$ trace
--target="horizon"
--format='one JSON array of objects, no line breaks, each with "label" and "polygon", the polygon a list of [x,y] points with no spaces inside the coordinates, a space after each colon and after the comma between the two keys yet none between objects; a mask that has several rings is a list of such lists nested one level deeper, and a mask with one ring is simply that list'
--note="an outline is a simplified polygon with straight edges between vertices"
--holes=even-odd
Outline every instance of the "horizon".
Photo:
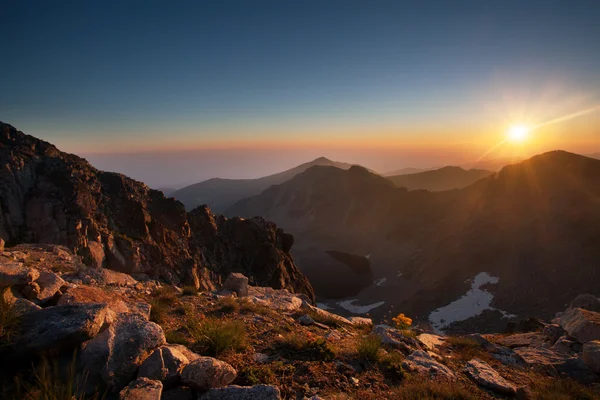
[{"label": "horizon", "polygon": [[[104,2],[102,6],[70,2],[41,5],[24,1],[6,6],[6,21],[0,29],[0,42],[7,51],[0,72],[0,119],[25,132],[55,144],[59,149],[83,156],[99,169],[121,172],[154,187],[179,186],[212,178],[255,178],[276,173],[322,156],[336,161],[359,164],[379,172],[409,167],[424,168],[471,163],[479,159],[522,159],[557,148],[583,155],[599,152],[600,92],[600,58],[594,38],[600,37],[600,3],[589,1],[567,4],[540,1],[489,3],[467,1],[420,4],[341,2],[308,2],[297,4],[229,2],[225,4],[186,2],[175,7],[157,2]],[[529,137],[524,141],[507,139],[511,126],[526,127]]]}]

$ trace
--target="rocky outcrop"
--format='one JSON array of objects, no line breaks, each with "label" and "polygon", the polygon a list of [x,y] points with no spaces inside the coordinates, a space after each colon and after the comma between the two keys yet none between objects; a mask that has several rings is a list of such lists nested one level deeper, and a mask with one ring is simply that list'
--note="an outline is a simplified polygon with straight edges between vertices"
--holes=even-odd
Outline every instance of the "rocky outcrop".
[{"label": "rocky outcrop", "polygon": [[586,343],[583,347],[583,351],[582,356],[585,363],[596,373],[600,374],[600,341],[593,341]]},{"label": "rocky outcrop", "polygon": [[[87,264],[96,269],[103,266],[125,273],[143,273],[176,284],[187,284],[209,288],[232,272],[243,272],[253,284],[288,289],[292,292],[305,294],[314,300],[312,287],[295,265],[289,252],[293,239],[271,223],[259,218],[248,220],[215,216],[207,207],[201,207],[188,214],[181,203],[120,174],[99,171],[82,158],[62,152],[52,145],[25,134],[6,124],[0,122],[0,237],[9,245],[20,243],[43,243],[64,245],[80,255]],[[14,263],[8,274],[0,267],[0,280],[12,284],[35,281],[21,265]]]},{"label": "rocky outcrop", "polygon": [[139,378],[132,382],[120,392],[119,397],[120,400],[160,400],[162,392],[163,386],[161,382],[156,380],[152,380],[145,378]]},{"label": "rocky outcrop", "polygon": [[223,387],[231,383],[236,378],[237,373],[232,366],[222,361],[209,357],[201,357],[188,364],[183,370],[181,377],[182,384],[201,391],[206,391],[210,389]]},{"label": "rocky outcrop", "polygon": [[189,362],[188,358],[181,352],[174,347],[162,346],[154,351],[141,365],[138,372],[138,376],[160,381],[166,386],[172,386],[179,381],[182,370]]},{"label": "rocky outcrop", "polygon": [[510,395],[516,394],[516,387],[505,379],[502,376],[486,363],[477,359],[473,359],[466,364],[465,369],[465,373],[474,381],[479,385],[485,388],[501,394]]},{"label": "rocky outcrop", "polygon": [[585,343],[589,341],[600,340],[600,313],[589,311],[579,308],[571,308],[564,313],[561,318],[560,324],[568,334],[570,336],[576,339],[581,343]]},{"label": "rocky outcrop", "polygon": [[456,377],[451,369],[436,361],[427,353],[423,351],[415,351],[406,358],[402,363],[402,367],[409,371],[415,372],[420,375],[434,379],[453,381],[457,378]]}]

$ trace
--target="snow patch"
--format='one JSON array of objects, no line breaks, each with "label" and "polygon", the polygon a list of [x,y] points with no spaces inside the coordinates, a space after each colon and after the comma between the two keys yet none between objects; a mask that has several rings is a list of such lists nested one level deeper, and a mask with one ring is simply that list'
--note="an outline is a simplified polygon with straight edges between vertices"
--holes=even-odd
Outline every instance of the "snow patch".
[{"label": "snow patch", "polygon": [[378,307],[386,303],[383,301],[367,305],[362,306],[353,304],[359,299],[354,299],[352,300],[347,300],[339,302],[337,304],[348,311],[357,314],[366,314],[371,310]]},{"label": "snow patch", "polygon": [[504,318],[511,318],[515,316],[491,307],[491,303],[493,299],[493,294],[480,288],[486,284],[497,284],[500,278],[489,275],[487,272],[480,272],[473,280],[471,284],[471,288],[465,295],[445,306],[437,309],[430,313],[429,320],[433,328],[437,333],[441,333],[444,328],[455,322],[462,321],[481,314],[485,310],[495,310],[501,312]]},{"label": "snow patch", "polygon": [[379,279],[375,281],[375,286],[381,286],[386,282],[387,278],[384,277],[384,278]]},{"label": "snow patch", "polygon": [[332,307],[329,307],[327,304],[323,303],[316,303],[317,308],[324,310],[332,309]]}]

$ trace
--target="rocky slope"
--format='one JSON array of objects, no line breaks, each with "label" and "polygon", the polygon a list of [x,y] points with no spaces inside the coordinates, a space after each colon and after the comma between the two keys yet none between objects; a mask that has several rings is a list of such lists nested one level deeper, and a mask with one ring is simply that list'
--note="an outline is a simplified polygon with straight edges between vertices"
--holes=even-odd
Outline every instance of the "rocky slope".
[{"label": "rocky slope", "polygon": [[189,211],[190,210],[205,203],[217,212],[224,212],[232,205],[239,200],[259,194],[270,186],[280,184],[291,179],[298,174],[314,166],[331,166],[342,169],[347,169],[351,167],[351,164],[333,161],[324,157],[320,157],[312,161],[282,172],[264,177],[255,179],[229,179],[215,178],[187,186],[174,192],[169,195],[181,201]]},{"label": "rocky slope", "polygon": [[551,322],[533,321],[517,326],[512,334],[492,335],[440,336],[412,327],[405,317],[375,325],[367,318],[345,318],[314,307],[286,290],[248,286],[248,279],[240,274],[231,274],[221,289],[207,292],[182,291],[151,279],[139,282],[128,275],[104,269],[88,268],[64,246],[20,245],[0,253],[0,377],[0,397],[6,399],[70,398],[85,399],[159,400],[228,399],[268,400],[289,399],[333,400],[348,399],[515,399],[540,400],[550,398],[592,400],[600,395],[600,299],[590,295],[578,296],[567,310]]},{"label": "rocky slope", "polygon": [[294,238],[285,234],[273,224],[261,219],[243,220],[238,218],[228,219],[216,216],[206,207],[199,208],[188,214],[181,203],[120,174],[98,171],[83,159],[60,151],[50,144],[25,134],[6,124],[0,123],[0,238],[10,245],[21,243],[36,243],[61,244],[83,256],[85,263],[96,268],[103,267],[132,274],[144,274],[161,278],[169,282],[210,288],[231,271],[244,272],[257,284],[282,288],[307,295],[311,300],[314,296],[310,284],[297,269],[289,253]]},{"label": "rocky slope", "polygon": [[[394,187],[385,179],[355,167],[347,171],[315,167],[281,185],[268,189],[260,195],[237,203],[229,212],[244,216],[263,215],[296,236],[296,251],[314,248],[342,251],[369,256],[375,284],[349,300],[356,299],[363,305],[386,303],[372,311],[378,318],[384,315],[394,306],[424,321],[428,321],[431,312],[441,307],[455,307],[454,302],[469,293],[476,276],[491,276],[484,289],[476,288],[474,303],[461,308],[472,308],[477,311],[462,319],[470,329],[494,329],[490,317],[493,313],[498,324],[507,324],[506,315],[550,317],[578,293],[587,292],[599,295],[600,275],[596,273],[600,252],[596,244],[600,238],[600,216],[597,202],[600,197],[600,161],[557,150],[508,167],[463,189],[445,192],[409,191]],[[489,296],[488,306],[478,300]],[[490,313],[482,314],[478,307],[487,308]],[[306,259],[301,253],[296,259]]]}]

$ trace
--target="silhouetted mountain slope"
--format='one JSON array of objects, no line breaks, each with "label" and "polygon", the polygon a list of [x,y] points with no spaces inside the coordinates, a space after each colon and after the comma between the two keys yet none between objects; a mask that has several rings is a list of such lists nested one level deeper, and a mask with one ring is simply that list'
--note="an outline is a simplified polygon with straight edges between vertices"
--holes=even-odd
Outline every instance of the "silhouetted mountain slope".
[{"label": "silhouetted mountain slope", "polygon": [[461,188],[469,185],[480,179],[490,175],[492,172],[484,170],[475,170],[477,169],[466,170],[459,167],[448,166],[443,168],[411,174],[406,174],[386,177],[399,187],[404,187],[410,190],[422,189],[432,191],[441,191]]},{"label": "silhouetted mountain slope", "polygon": [[314,167],[281,185],[275,186],[254,197],[237,202],[229,211],[244,216],[265,215],[297,236],[296,252],[315,247],[369,255],[375,278],[387,278],[386,285],[361,292],[359,299],[367,301],[383,300],[417,317],[427,318],[428,313],[455,300],[469,289],[468,281],[483,271],[499,278],[499,283],[490,289],[495,295],[492,306],[517,315],[550,316],[577,294],[588,292],[600,295],[600,161],[556,150],[507,167],[462,189],[442,192],[412,191],[394,187],[390,181],[359,168],[347,170]]},{"label": "silhouetted mountain slope", "polygon": [[205,204],[209,205],[215,212],[223,212],[237,201],[241,199],[259,194],[264,190],[273,185],[282,183],[313,166],[331,166],[343,169],[351,168],[351,164],[343,163],[332,161],[324,157],[321,157],[310,162],[303,164],[291,169],[272,175],[256,179],[227,179],[215,178],[191,185],[178,190],[170,194],[174,197],[184,203],[188,210],[192,209],[200,205]]},{"label": "silhouetted mountain slope", "polygon": [[383,176],[387,177],[391,177],[401,175],[414,174],[431,170],[436,168],[423,168],[405,167],[407,168],[402,168],[391,171],[389,171],[383,174]]},{"label": "silhouetted mountain slope", "polygon": [[143,273],[173,282],[209,287],[231,271],[240,272],[265,285],[314,296],[311,286],[294,264],[289,251],[293,243],[293,237],[262,218],[246,220],[216,216],[206,207],[198,208],[188,214],[181,203],[121,174],[98,171],[82,158],[62,152],[52,145],[25,134],[6,124],[0,123],[0,237],[10,245],[21,243],[44,243],[65,245],[82,256],[87,264],[99,268],[104,266],[127,273]]}]

